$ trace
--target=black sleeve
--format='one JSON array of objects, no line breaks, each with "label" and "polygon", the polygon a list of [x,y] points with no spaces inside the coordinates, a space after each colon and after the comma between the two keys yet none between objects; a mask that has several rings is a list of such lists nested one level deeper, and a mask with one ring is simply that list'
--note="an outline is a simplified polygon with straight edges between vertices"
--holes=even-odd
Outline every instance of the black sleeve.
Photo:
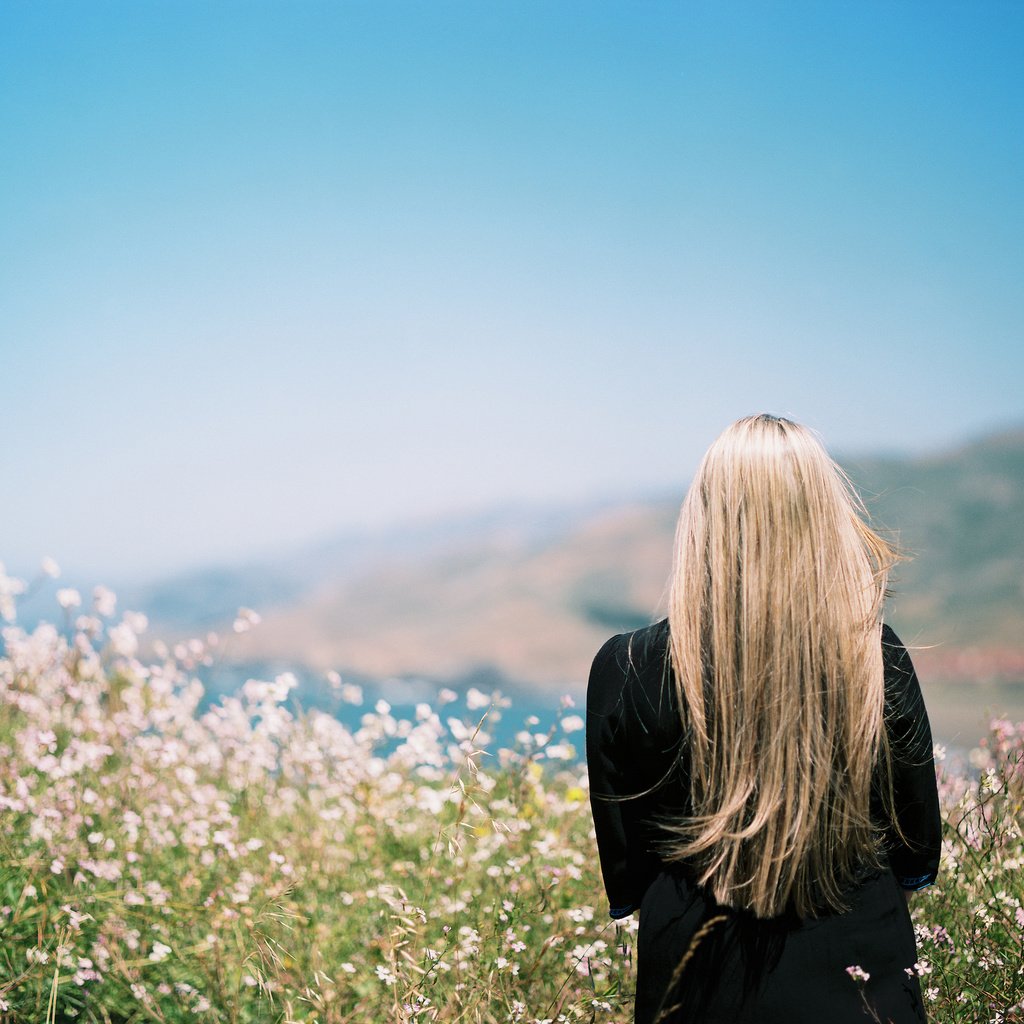
[{"label": "black sleeve", "polygon": [[618,637],[613,637],[599,651],[592,665],[587,689],[586,746],[591,805],[600,862],[612,918],[624,917],[636,910],[639,901],[630,882],[625,802],[620,798],[630,794],[622,751],[624,747],[623,694],[625,678],[618,673],[616,653]]},{"label": "black sleeve", "polygon": [[907,890],[921,889],[935,882],[940,861],[942,824],[938,800],[931,731],[919,683],[909,655],[897,636],[888,626],[884,626],[882,636],[886,683],[886,722],[892,761],[893,806],[898,824],[898,830],[890,823],[886,831],[889,860],[899,884]]},{"label": "black sleeve", "polygon": [[612,918],[625,917],[639,908],[646,890],[662,865],[651,843],[653,799],[651,791],[673,758],[653,759],[651,724],[636,705],[637,692],[643,688],[631,665],[630,638],[624,635],[610,639],[596,656],[590,674],[587,696],[586,742],[591,805],[600,862]]}]

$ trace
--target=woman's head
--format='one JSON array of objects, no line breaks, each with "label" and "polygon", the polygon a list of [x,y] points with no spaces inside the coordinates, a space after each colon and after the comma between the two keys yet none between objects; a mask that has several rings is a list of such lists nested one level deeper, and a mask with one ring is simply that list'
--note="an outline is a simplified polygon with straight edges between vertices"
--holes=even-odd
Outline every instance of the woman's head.
[{"label": "woman's head", "polygon": [[865,616],[872,621],[879,613],[884,592],[884,577],[895,558],[894,550],[867,527],[864,507],[845,474],[829,456],[814,432],[788,419],[762,413],[736,421],[721,434],[706,452],[683,506],[679,522],[679,539],[688,545],[687,562],[697,557],[711,574],[710,584],[720,599],[723,587],[740,586],[738,596],[745,605],[777,593],[780,587],[795,587],[808,598],[823,599],[839,585],[851,600],[858,598]]},{"label": "woman's head", "polygon": [[841,891],[858,868],[874,858],[875,844],[869,809],[872,771],[884,739],[880,612],[894,550],[867,525],[864,508],[846,477],[811,431],[787,419],[764,414],[737,421],[724,431],[705,454],[679,514],[670,605],[671,653],[692,763],[694,815],[677,826],[676,853],[701,863],[704,878],[719,898],[769,917],[792,899],[799,911],[841,904]]}]

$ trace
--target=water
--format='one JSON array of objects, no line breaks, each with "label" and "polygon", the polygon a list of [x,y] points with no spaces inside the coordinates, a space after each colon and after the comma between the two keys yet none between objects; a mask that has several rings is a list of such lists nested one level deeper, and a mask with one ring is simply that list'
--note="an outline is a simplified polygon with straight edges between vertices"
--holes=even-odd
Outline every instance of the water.
[{"label": "water", "polygon": [[[450,688],[458,694],[455,701],[442,705],[438,699],[444,685],[425,679],[394,679],[381,682],[353,677],[345,679],[363,688],[363,702],[359,705],[346,704],[321,676],[262,663],[245,666],[214,666],[199,673],[206,689],[201,711],[227,694],[235,693],[248,678],[271,680],[282,671],[292,671],[299,683],[285,704],[292,710],[318,710],[330,714],[352,730],[359,728],[363,714],[371,713],[380,699],[387,701],[395,718],[415,720],[417,704],[428,703],[444,722],[451,716],[475,726],[487,709],[467,709],[466,696],[470,686],[465,684]],[[1024,683],[924,682],[923,689],[935,743],[965,755],[988,730],[988,723],[994,716],[1024,722]],[[476,689],[489,696],[497,688],[511,706],[491,708],[483,728],[491,737],[488,750],[514,746],[516,733],[526,727],[532,732],[547,732],[556,721],[559,713],[584,715],[585,686],[563,691],[548,691],[519,687],[491,676],[476,678]],[[575,732],[566,738],[583,757],[583,732]],[[562,701],[567,695],[575,704],[563,709]],[[531,717],[539,720],[534,724],[526,724]]]},{"label": "water", "polygon": [[[486,749],[493,754],[501,747],[514,747],[516,734],[525,728],[534,733],[546,733],[557,724],[559,713],[584,715],[585,687],[567,691],[543,691],[518,687],[505,681],[504,685],[494,686],[494,677],[478,677],[476,686],[465,684],[450,687],[422,678],[377,681],[346,676],[345,682],[361,686],[363,701],[356,705],[345,702],[323,677],[285,667],[261,664],[230,666],[215,665],[197,672],[206,689],[198,711],[202,712],[225,696],[235,694],[249,678],[272,680],[281,672],[290,671],[299,682],[284,705],[293,712],[315,709],[331,715],[351,730],[359,729],[363,715],[373,712],[379,700],[386,701],[395,719],[416,720],[417,705],[427,703],[443,722],[453,717],[473,727],[487,715],[481,729],[490,736]],[[472,689],[489,697],[495,692],[502,698],[493,706],[467,707],[467,696]],[[584,735],[582,729],[566,736],[556,728],[554,743],[560,737],[575,747],[577,759],[583,757]],[[456,694],[456,700],[441,703],[440,694],[447,689]],[[562,704],[567,696],[572,704]]]}]

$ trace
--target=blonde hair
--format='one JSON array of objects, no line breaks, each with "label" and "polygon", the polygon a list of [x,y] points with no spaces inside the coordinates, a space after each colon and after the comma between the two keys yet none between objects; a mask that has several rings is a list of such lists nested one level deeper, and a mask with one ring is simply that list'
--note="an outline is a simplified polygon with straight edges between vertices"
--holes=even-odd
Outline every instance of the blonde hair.
[{"label": "blonde hair", "polygon": [[668,855],[696,865],[700,880],[720,903],[749,909],[758,917],[774,916],[791,906],[801,916],[844,907],[844,892],[865,868],[879,865],[879,839],[869,808],[875,765],[890,762],[885,733],[881,614],[888,572],[899,555],[867,525],[866,511],[849,480],[810,430],[786,419],[764,414],[737,420],[709,448],[684,501],[678,522],[669,614],[670,653],[684,726],[692,791],[691,814],[670,824]]}]

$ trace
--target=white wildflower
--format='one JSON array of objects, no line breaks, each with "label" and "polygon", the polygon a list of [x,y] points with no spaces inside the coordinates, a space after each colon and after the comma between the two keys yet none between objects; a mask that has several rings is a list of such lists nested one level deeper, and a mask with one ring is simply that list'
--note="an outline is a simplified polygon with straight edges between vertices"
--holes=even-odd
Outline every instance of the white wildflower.
[{"label": "white wildflower", "polygon": [[136,611],[126,610],[123,616],[124,621],[135,634],[142,634],[148,629],[149,623],[148,617],[144,613]]},{"label": "white wildflower", "polygon": [[492,702],[491,698],[476,688],[471,687],[467,692],[466,697],[466,705],[468,710],[479,710],[490,706]]},{"label": "white wildflower", "polygon": [[93,606],[97,614],[103,617],[108,618],[114,615],[116,608],[116,594],[107,587],[101,585],[95,587],[93,593]]},{"label": "white wildflower", "polygon": [[340,695],[343,702],[351,705],[358,706],[363,704],[363,691],[361,687],[350,683],[341,685]]},{"label": "white wildflower", "polygon": [[258,625],[261,621],[261,617],[258,613],[251,609],[246,607],[241,607],[238,611],[237,616],[233,624],[233,628],[236,633],[243,633],[249,631],[253,625]]},{"label": "white wildflower", "polygon": [[127,622],[122,622],[108,629],[108,638],[112,649],[117,655],[127,658],[133,657],[138,649],[138,638]]}]

